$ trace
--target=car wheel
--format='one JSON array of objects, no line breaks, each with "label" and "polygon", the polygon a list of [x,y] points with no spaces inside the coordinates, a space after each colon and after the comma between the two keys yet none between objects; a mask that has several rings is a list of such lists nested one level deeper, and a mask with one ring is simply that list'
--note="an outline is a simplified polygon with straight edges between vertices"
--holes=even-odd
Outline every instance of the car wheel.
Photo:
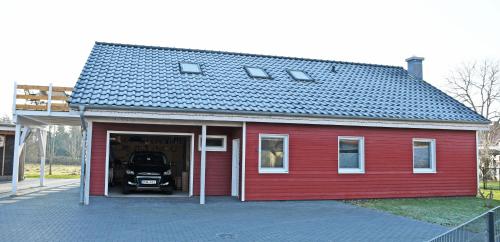
[{"label": "car wheel", "polygon": [[169,195],[173,194],[173,188],[169,186],[170,187],[165,188],[164,191],[165,194]]},{"label": "car wheel", "polygon": [[122,193],[125,194],[129,194],[130,192],[130,188],[128,188],[125,184],[122,189]]}]

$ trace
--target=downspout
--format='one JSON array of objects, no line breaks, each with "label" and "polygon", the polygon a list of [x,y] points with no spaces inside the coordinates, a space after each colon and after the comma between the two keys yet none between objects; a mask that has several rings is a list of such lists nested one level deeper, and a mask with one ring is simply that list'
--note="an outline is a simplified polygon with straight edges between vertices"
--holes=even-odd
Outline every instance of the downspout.
[{"label": "downspout", "polygon": [[87,127],[86,122],[84,116],[84,114],[85,106],[81,105],[79,107],[79,112],[81,124],[82,138],[81,144],[82,148],[81,153],[81,164],[80,185],[80,203],[84,204],[84,184],[85,164],[86,145]]}]

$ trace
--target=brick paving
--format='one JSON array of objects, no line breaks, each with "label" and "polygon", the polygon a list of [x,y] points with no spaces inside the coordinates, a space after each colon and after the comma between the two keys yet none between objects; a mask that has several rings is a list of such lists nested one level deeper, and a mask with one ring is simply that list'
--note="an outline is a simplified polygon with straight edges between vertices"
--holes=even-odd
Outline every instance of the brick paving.
[{"label": "brick paving", "polygon": [[423,241],[447,230],[445,227],[373,210],[354,206],[337,201],[240,202],[235,199],[227,197],[208,197],[206,206],[198,205],[198,198],[140,198],[136,197],[116,198],[92,197],[90,206],[83,206],[78,204],[78,184],[71,184],[19,196],[0,199],[0,241]]},{"label": "brick paving", "polygon": [[[45,187],[40,187],[39,178],[27,178],[17,183],[17,195],[23,195],[29,193],[43,190],[64,185],[79,183],[79,179],[53,179],[45,178]],[[0,198],[6,197],[11,195],[12,187],[11,179],[0,179]]]}]

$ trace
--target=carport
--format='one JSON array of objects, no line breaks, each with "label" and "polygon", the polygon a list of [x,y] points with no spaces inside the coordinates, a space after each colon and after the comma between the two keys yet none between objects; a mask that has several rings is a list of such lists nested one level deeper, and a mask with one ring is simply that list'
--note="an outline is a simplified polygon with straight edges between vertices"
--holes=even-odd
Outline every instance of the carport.
[{"label": "carport", "polygon": [[[37,135],[39,141],[38,145],[40,156],[40,186],[45,186],[44,170],[45,166],[47,138],[47,132],[49,124],[50,125],[81,126],[81,120],[78,112],[70,110],[68,106],[67,101],[72,91],[71,87],[46,86],[24,85],[17,85],[15,82],[13,97],[13,120],[15,124],[15,132],[13,145],[14,149],[13,153],[12,170],[12,196],[17,195],[17,185],[19,180],[20,168],[20,159],[23,152],[26,148],[25,146],[27,138],[31,135]],[[83,202],[83,187],[82,185],[81,199]],[[82,172],[84,169],[82,162]],[[80,179],[83,180],[83,175]]]},{"label": "carport", "polygon": [[[95,110],[87,110],[85,106],[79,106],[78,110],[69,108],[68,100],[73,88],[65,87],[21,85],[16,84],[13,97],[13,108],[15,127],[14,155],[12,185],[12,195],[16,195],[20,155],[24,147],[26,138],[31,134],[39,135],[41,141],[39,145],[42,156],[40,162],[40,186],[44,186],[45,151],[48,125],[82,126],[82,157],[80,195],[80,203],[89,204],[90,196],[100,194],[92,194],[92,189],[103,189],[105,197],[109,195],[108,185],[110,161],[110,153],[113,149],[112,141],[118,137],[135,136],[143,136],[184,137],[190,142],[185,144],[184,162],[176,175],[178,181],[182,184],[179,188],[182,194],[192,196],[199,195],[200,204],[205,204],[206,191],[207,151],[211,152],[210,147],[212,140],[218,133],[213,134],[207,133],[223,129],[227,129],[226,137],[233,137],[225,141],[229,145],[234,146],[239,149],[226,149],[225,160],[229,160],[229,168],[226,163],[225,169],[230,173],[221,182],[228,186],[228,192],[215,195],[237,196],[244,201],[244,170],[239,167],[244,167],[245,143],[245,122],[211,120],[206,117],[187,117],[165,114],[160,115],[153,113],[146,117],[131,113],[121,113],[117,111],[112,113]],[[96,125],[108,124],[112,127],[120,124],[135,125],[134,130],[117,130],[109,129],[105,132],[95,130]],[[147,131],[148,127],[156,125],[173,130],[167,132]],[[103,180],[103,186],[95,185],[99,179]],[[104,169],[94,166],[102,161]],[[199,164],[194,162],[196,156],[199,156]],[[191,130],[186,132],[176,130]]]}]

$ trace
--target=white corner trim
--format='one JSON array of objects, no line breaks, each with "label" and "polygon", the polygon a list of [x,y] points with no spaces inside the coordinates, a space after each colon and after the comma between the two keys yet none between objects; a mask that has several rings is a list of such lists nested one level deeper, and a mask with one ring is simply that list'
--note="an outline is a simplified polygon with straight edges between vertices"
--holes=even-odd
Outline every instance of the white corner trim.
[{"label": "white corner trim", "polygon": [[[436,165],[437,167],[436,158],[436,141],[435,139],[427,138],[413,138],[412,143],[412,157],[413,163],[412,161],[413,173],[416,174],[432,174],[437,173],[437,170]],[[429,168],[415,168],[415,150],[414,143],[417,142],[426,142],[430,143],[431,149],[430,159],[430,163],[431,167]]]},{"label": "white corner trim", "polygon": [[195,144],[194,146],[195,140],[195,135],[193,134],[191,134],[190,139],[191,139],[190,144],[190,158],[189,183],[189,197],[192,197],[194,194],[194,187],[193,189],[194,181],[194,156]]},{"label": "white corner trim", "polygon": [[[288,174],[289,172],[289,135],[287,134],[266,134],[260,133],[262,134],[259,134],[258,157],[258,168],[259,174]],[[265,138],[276,138],[283,139],[283,167],[281,168],[266,168],[262,167],[261,154],[262,149],[261,144],[262,146],[262,139],[264,139]]]},{"label": "white corner trim", "polygon": [[240,114],[181,112],[171,112],[128,110],[111,110],[91,109],[85,112],[85,117],[96,118],[114,118],[147,119],[174,120],[214,122],[239,122],[281,123],[294,124],[333,125],[344,126],[378,127],[395,128],[439,129],[456,130],[488,130],[489,124],[472,124],[464,123],[413,121],[383,120],[367,119],[339,118],[311,117],[300,117],[277,115],[262,115]]},{"label": "white corner trim", "polygon": [[[206,139],[222,139],[222,146],[206,146],[206,151],[215,151],[226,152],[227,150],[227,136],[225,135],[206,135]],[[201,151],[201,137],[202,139],[201,135],[198,135],[198,151]]]},{"label": "white corner trim", "polygon": [[110,131],[107,131],[106,138],[106,149],[105,168],[105,194],[103,195],[108,196],[109,176],[109,165],[110,159],[109,161],[110,151]]},{"label": "white corner trim", "polygon": [[[338,139],[337,147],[338,159],[338,173],[341,174],[364,174],[365,172],[365,146],[364,137],[360,136],[339,136]],[[359,168],[341,168],[340,165],[340,144],[341,140],[353,140],[358,141],[358,150]]]}]

